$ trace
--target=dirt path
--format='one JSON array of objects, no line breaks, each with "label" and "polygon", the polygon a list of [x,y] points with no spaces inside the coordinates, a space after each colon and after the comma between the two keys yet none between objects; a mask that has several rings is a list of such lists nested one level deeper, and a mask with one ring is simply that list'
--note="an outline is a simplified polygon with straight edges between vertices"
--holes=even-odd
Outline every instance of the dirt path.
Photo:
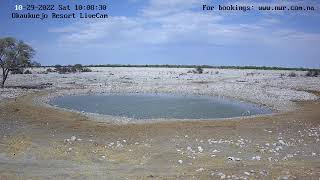
[{"label": "dirt path", "polygon": [[133,124],[119,125],[94,121],[82,115],[32,104],[32,99],[36,96],[45,95],[45,92],[25,96],[0,105],[0,179],[63,179],[67,178],[86,179],[96,178],[101,179],[161,179],[165,178],[180,179],[278,179],[320,179],[320,102],[301,102],[297,111],[275,115],[237,120],[182,122],[163,122],[148,124]]}]

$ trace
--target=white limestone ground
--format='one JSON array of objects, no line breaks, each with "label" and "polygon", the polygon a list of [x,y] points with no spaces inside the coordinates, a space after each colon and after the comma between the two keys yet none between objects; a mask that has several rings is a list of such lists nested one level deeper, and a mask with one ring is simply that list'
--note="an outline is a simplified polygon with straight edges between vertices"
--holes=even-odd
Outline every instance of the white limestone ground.
[{"label": "white limestone ground", "polygon": [[[47,68],[38,68],[30,69],[34,74],[22,75],[10,75],[7,81],[6,85],[10,87],[15,86],[50,85],[45,88],[53,91],[53,96],[57,96],[69,94],[84,94],[107,93],[164,93],[184,95],[202,95],[228,97],[267,106],[277,111],[289,111],[295,109],[295,101],[317,100],[317,96],[306,91],[320,91],[320,77],[306,77],[304,71],[295,71],[297,77],[289,77],[288,74],[294,71],[249,70],[206,69],[203,74],[199,74],[187,73],[193,69],[183,68],[106,68],[91,68],[94,72],[67,74],[63,74],[53,73],[43,74]],[[0,99],[13,98],[23,95],[30,92],[39,91],[34,89],[5,88],[0,90]]]}]

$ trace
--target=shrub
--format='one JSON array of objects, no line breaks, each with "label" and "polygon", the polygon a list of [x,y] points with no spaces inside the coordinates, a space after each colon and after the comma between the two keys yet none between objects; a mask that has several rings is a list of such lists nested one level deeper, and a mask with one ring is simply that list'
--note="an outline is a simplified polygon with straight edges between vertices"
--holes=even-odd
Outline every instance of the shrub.
[{"label": "shrub", "polygon": [[58,64],[54,66],[56,71],[59,71],[62,67],[62,66]]},{"label": "shrub", "polygon": [[50,68],[45,70],[47,71],[46,72],[50,73],[55,71]]},{"label": "shrub", "polygon": [[71,72],[71,68],[67,67],[62,67],[58,69],[57,70],[59,74],[63,74],[70,73]]},{"label": "shrub", "polygon": [[80,64],[75,64],[74,66],[68,65],[70,66],[59,66],[61,65],[57,66],[56,64],[55,68],[56,66],[56,71],[60,74],[72,73],[81,72],[92,72],[92,70],[88,68],[84,67]]},{"label": "shrub", "polygon": [[33,73],[29,70],[27,70],[23,72],[25,73],[23,74],[31,74]]},{"label": "shrub", "polygon": [[294,72],[290,72],[288,76],[291,77],[296,77],[298,75]]},{"label": "shrub", "polygon": [[91,72],[93,71],[89,68],[84,68],[80,71],[83,72]]},{"label": "shrub", "polygon": [[23,69],[21,68],[17,69],[15,69],[11,71],[11,74],[23,74]]},{"label": "shrub", "polygon": [[75,64],[73,67],[76,69],[74,70],[81,72],[83,70],[83,66],[80,64]]},{"label": "shrub", "polygon": [[202,74],[203,73],[203,69],[199,66],[195,69],[195,73],[200,74]]},{"label": "shrub", "polygon": [[306,74],[307,77],[316,77],[320,75],[320,70],[309,70]]},{"label": "shrub", "polygon": [[75,66],[70,66],[68,68],[71,70],[69,71],[73,73],[77,72],[77,70]]}]

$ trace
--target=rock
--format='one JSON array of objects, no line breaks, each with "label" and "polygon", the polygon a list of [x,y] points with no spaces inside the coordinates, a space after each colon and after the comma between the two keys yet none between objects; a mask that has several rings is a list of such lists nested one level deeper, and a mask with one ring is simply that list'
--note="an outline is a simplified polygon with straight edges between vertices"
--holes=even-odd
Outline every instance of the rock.
[{"label": "rock", "polygon": [[121,141],[118,141],[116,142],[117,146],[116,144],[117,148],[122,148],[124,146],[119,142]]},{"label": "rock", "polygon": [[264,176],[267,176],[268,174],[266,170],[262,170],[261,172],[260,170],[260,174]]},{"label": "rock", "polygon": [[261,157],[259,156],[256,156],[252,157],[252,160],[255,160],[260,161],[261,159]]},{"label": "rock", "polygon": [[245,175],[250,176],[251,174],[252,173],[246,172],[244,172]]},{"label": "rock", "polygon": [[241,161],[241,159],[239,158],[232,157],[228,157],[228,160],[235,161]]},{"label": "rock", "polygon": [[70,139],[71,141],[75,141],[76,140],[76,136],[72,136]]},{"label": "rock", "polygon": [[203,152],[203,148],[200,146],[198,146],[198,150],[200,154],[201,153]]},{"label": "rock", "polygon": [[287,145],[284,141],[280,139],[279,142],[280,144],[286,146]]},{"label": "rock", "polygon": [[189,145],[187,148],[188,151],[192,151],[192,149]]},{"label": "rock", "polygon": [[289,178],[289,176],[282,176],[278,177],[278,180],[288,180]]},{"label": "rock", "polygon": [[291,154],[288,154],[287,156],[288,158],[292,158],[295,157]]},{"label": "rock", "polygon": [[178,163],[181,164],[184,162],[182,160],[178,160]]},{"label": "rock", "polygon": [[211,151],[214,153],[219,152],[221,151],[219,151],[215,149],[216,150]]},{"label": "rock", "polygon": [[226,177],[226,175],[220,172],[221,173],[216,174],[221,177],[219,178],[221,179],[225,179]]},{"label": "rock", "polygon": [[204,168],[200,168],[196,170],[196,172],[200,172],[204,171]]}]

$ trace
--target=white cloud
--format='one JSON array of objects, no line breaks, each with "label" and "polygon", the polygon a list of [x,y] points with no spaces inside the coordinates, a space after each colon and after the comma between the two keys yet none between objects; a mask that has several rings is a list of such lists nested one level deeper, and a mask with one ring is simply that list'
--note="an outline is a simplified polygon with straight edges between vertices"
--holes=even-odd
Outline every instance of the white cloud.
[{"label": "white cloud", "polygon": [[109,47],[116,47],[142,45],[164,45],[172,43],[186,43],[230,45],[231,44],[260,44],[274,47],[279,46],[291,47],[292,46],[304,46],[311,43],[319,43],[320,38],[318,33],[308,33],[278,26],[281,22],[279,19],[271,18],[267,20],[264,16],[257,22],[240,24],[235,22],[229,23],[225,22],[226,17],[209,12],[195,11],[191,10],[204,2],[199,0],[173,0],[169,1],[157,0],[151,0],[148,5],[142,10],[143,14],[133,17],[129,17],[121,16],[111,17],[106,21],[97,21],[90,23],[76,23],[66,27],[51,29],[50,32],[61,33],[60,41],[64,44],[72,44],[89,46],[91,45]]}]

